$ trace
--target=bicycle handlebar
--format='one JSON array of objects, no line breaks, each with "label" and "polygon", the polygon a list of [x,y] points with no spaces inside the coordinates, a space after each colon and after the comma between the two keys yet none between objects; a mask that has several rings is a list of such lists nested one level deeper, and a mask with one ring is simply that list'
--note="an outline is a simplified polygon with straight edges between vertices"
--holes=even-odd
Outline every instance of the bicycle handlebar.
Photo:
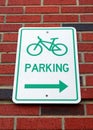
[{"label": "bicycle handlebar", "polygon": [[51,40],[60,39],[58,38],[51,38]]},{"label": "bicycle handlebar", "polygon": [[[51,40],[60,39],[58,38],[51,38]],[[38,35],[38,39],[41,40],[43,40],[39,37]]]},{"label": "bicycle handlebar", "polygon": [[41,40],[41,39],[38,35],[38,39]]}]

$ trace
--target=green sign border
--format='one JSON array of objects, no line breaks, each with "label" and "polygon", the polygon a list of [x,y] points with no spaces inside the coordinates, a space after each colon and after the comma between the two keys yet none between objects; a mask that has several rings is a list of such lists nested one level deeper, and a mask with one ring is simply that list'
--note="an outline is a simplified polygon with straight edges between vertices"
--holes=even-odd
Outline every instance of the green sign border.
[{"label": "green sign border", "polygon": [[[73,101],[78,101],[79,98],[78,93],[78,79],[77,74],[76,59],[76,55],[77,55],[75,46],[76,42],[75,41],[74,28],[70,27],[61,27],[57,28],[53,27],[55,28],[21,28],[20,31],[20,36],[19,40],[20,44],[19,45],[19,49],[17,53],[18,53],[18,62],[17,67],[16,82],[15,96],[15,100],[18,101],[26,101],[30,102],[31,100],[31,104],[33,100],[33,104],[35,100],[36,102],[38,101],[41,102],[39,101],[43,102],[41,101],[47,101],[54,102],[54,103],[58,101],[60,101],[61,103],[61,101],[65,103],[65,101],[69,102],[69,103]],[[72,30],[72,35],[73,43],[74,57],[74,65],[75,73],[76,87],[76,98],[74,99],[19,99],[17,98],[18,90],[18,83],[19,77],[20,63],[21,48],[22,46],[22,31],[24,31],[25,30]]]}]

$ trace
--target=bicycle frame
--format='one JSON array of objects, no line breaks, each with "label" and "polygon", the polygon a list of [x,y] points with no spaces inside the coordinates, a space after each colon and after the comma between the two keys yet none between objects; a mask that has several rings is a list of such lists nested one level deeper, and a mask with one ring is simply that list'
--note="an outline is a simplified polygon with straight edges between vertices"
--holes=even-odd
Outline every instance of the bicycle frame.
[{"label": "bicycle frame", "polygon": [[[44,41],[38,36],[39,41],[38,42],[36,45],[37,46],[33,49],[35,50],[39,44],[42,44],[44,47],[50,51],[51,51],[53,46],[55,45],[54,42],[56,39],[59,39],[57,38],[52,38],[52,42]],[[43,43],[47,43],[51,44],[49,48]],[[57,46],[57,48],[58,48],[58,47]]]}]

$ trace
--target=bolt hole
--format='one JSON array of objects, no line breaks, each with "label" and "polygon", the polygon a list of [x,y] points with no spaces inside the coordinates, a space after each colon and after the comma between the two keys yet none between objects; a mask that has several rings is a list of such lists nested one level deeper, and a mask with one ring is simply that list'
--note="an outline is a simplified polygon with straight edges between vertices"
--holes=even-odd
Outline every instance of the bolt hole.
[{"label": "bolt hole", "polygon": [[47,93],[46,96],[47,97],[48,97]]},{"label": "bolt hole", "polygon": [[46,31],[46,33],[49,33],[49,31]]}]

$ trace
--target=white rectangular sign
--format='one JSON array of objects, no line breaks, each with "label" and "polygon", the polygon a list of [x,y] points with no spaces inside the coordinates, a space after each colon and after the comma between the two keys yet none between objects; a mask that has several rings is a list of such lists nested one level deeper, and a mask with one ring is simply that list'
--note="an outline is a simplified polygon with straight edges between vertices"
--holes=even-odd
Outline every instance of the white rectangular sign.
[{"label": "white rectangular sign", "polygon": [[14,82],[13,97],[13,101],[16,103],[79,103],[81,98],[80,97],[80,84],[79,80],[78,59],[77,46],[76,35],[76,31],[74,28],[68,27],[62,27],[54,28],[56,27],[50,28],[28,28],[24,27],[19,30],[18,42],[17,53],[16,63],[15,74]]}]

